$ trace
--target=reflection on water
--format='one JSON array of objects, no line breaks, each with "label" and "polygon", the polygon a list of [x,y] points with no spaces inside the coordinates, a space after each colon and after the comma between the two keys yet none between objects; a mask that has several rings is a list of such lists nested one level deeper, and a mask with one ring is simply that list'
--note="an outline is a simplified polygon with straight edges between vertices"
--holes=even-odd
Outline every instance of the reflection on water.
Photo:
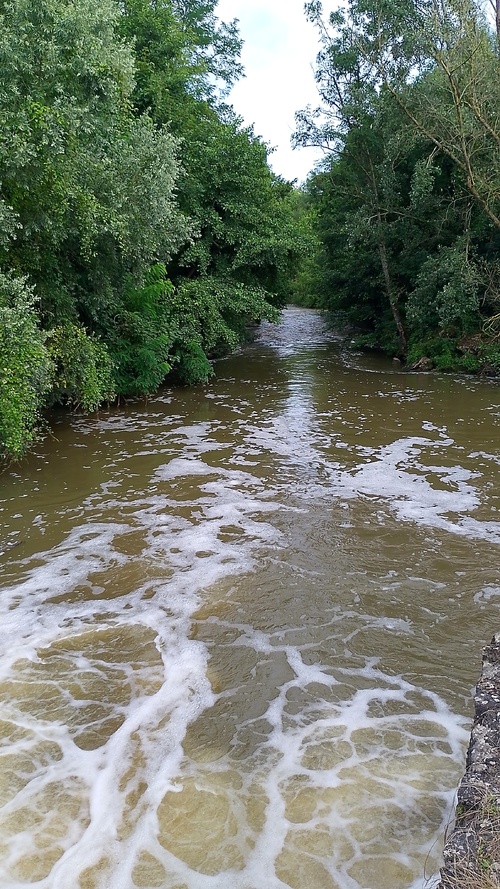
[{"label": "reflection on water", "polygon": [[28,461],[1,476],[0,692],[4,703],[0,725],[0,886],[48,889],[280,889],[415,889],[432,884],[468,738],[472,686],[479,674],[481,647],[498,628],[500,593],[497,560],[500,527],[498,430],[500,395],[496,382],[405,373],[378,358],[347,354],[314,311],[288,309],[279,328],[263,324],[254,343],[237,356],[219,363],[215,380],[206,387],[171,392],[90,418],[56,417],[55,432]]}]

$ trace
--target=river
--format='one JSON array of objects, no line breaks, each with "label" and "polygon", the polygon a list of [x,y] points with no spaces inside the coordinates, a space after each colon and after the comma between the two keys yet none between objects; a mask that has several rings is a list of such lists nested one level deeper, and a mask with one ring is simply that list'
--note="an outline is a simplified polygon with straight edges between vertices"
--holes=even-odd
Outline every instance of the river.
[{"label": "river", "polygon": [[216,366],[216,375],[207,386],[165,391],[148,401],[134,401],[92,417],[55,415],[53,429],[31,457],[1,474],[0,720],[0,886],[12,889],[287,889],[415,889],[434,885],[457,782],[462,774],[472,712],[471,692],[480,672],[482,646],[499,630],[500,456],[500,389],[497,381],[408,373],[377,357],[348,352],[315,311],[289,308],[279,326],[262,324],[253,343]]}]

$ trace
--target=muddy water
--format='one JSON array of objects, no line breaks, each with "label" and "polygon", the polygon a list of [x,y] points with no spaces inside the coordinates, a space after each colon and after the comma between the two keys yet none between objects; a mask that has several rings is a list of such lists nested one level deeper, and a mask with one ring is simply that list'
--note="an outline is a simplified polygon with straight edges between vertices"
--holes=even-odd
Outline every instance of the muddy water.
[{"label": "muddy water", "polygon": [[0,886],[45,889],[359,889],[407,889],[432,885],[468,739],[472,688],[480,669],[480,648],[499,629],[500,455],[498,444],[500,389],[495,382],[405,373],[380,360],[347,353],[314,312],[289,309],[278,329],[265,324],[244,353],[218,364],[216,378],[206,388],[171,392],[91,418],[61,418],[33,458],[1,476],[0,685]]}]

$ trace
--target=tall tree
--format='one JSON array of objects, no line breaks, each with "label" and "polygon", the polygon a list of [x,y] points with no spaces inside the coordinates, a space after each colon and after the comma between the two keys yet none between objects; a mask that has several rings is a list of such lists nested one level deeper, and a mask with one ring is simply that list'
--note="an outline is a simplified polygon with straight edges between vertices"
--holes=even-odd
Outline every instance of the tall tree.
[{"label": "tall tree", "polygon": [[174,141],[167,132],[153,127],[146,117],[136,119],[130,114],[128,105],[133,87],[134,60],[131,47],[118,36],[116,28],[119,13],[113,0],[84,0],[76,6],[68,0],[16,0],[0,3],[2,84],[0,95],[0,180],[3,200],[15,216],[16,226],[4,257],[5,264],[26,273],[35,284],[42,301],[42,313],[47,325],[69,319],[77,320],[80,313],[90,327],[102,314],[104,303],[120,293],[127,275],[140,275],[156,255],[169,256],[185,237],[187,228],[175,205],[174,189],[177,170]]},{"label": "tall tree", "polygon": [[393,278],[388,230],[392,208],[388,208],[383,191],[384,165],[392,162],[386,151],[386,134],[375,123],[376,112],[380,105],[380,78],[376,69],[359,50],[355,29],[350,18],[343,12],[331,13],[328,23],[324,20],[321,2],[306,3],[306,11],[309,18],[317,27],[321,42],[321,49],[317,59],[316,78],[323,105],[318,109],[301,112],[297,116],[296,144],[314,144],[327,149],[334,159],[346,154],[357,171],[355,185],[351,176],[351,184],[363,194],[364,213],[357,218],[360,225],[362,217],[366,232],[375,245],[379,260],[383,289],[399,340],[399,348],[402,355],[406,354],[407,340],[399,299],[399,290]]},{"label": "tall tree", "polygon": [[[126,0],[121,32],[134,38],[138,62],[137,86],[133,96],[137,113],[147,110],[157,124],[167,124],[182,141],[182,169],[177,193],[181,209],[193,221],[193,243],[181,249],[167,268],[177,289],[172,301],[178,306],[179,330],[176,346],[180,368],[184,346],[191,351],[195,346],[207,355],[235,345],[244,334],[247,321],[276,316],[274,306],[283,303],[293,271],[291,267],[301,249],[299,232],[295,230],[287,202],[291,186],[275,177],[269,169],[267,148],[224,102],[225,91],[241,75],[240,43],[235,22],[225,26],[215,15],[216,0],[161,0],[153,5],[146,0]],[[207,368],[206,360],[198,367]]]},{"label": "tall tree", "polygon": [[[296,141],[313,140],[329,149],[331,159],[309,187],[318,208],[318,226],[323,245],[322,268],[337,288],[327,301],[347,309],[351,320],[365,320],[375,332],[374,342],[391,347],[385,331],[377,293],[383,291],[399,333],[400,353],[406,338],[410,360],[430,351],[443,367],[457,367],[489,314],[488,328],[493,336],[499,307],[498,217],[500,161],[498,137],[500,105],[497,44],[481,13],[469,0],[400,0],[386,3],[379,0],[353,0],[324,20],[320,1],[306,4],[307,13],[319,29],[323,46],[318,57],[317,79],[323,106],[299,114]],[[486,352],[496,361],[495,342],[485,343],[482,338],[473,355],[464,356],[464,367],[480,366]],[[373,270],[375,256],[382,272],[378,283]],[[349,251],[356,251],[356,268]]]},{"label": "tall tree", "polygon": [[[160,257],[167,259],[188,235],[188,224],[176,206],[175,185],[178,169],[176,142],[164,127],[154,126],[148,117],[131,114],[130,98],[134,85],[134,55],[130,44],[118,35],[119,11],[113,0],[83,0],[77,5],[67,0],[1,0],[0,5],[0,221],[0,270],[4,272],[3,291],[9,292],[0,321],[3,330],[8,318],[19,311],[19,324],[13,326],[35,342],[32,326],[36,317],[50,334],[36,341],[53,365],[51,398],[91,408],[114,393],[107,343],[111,341],[125,292],[135,280],[139,285],[150,266]],[[18,396],[25,399],[27,417],[35,417],[28,404],[40,404],[36,375],[31,375],[33,400],[23,388]],[[22,299],[14,274],[22,280],[25,294],[35,287],[36,299]],[[17,348],[13,338],[5,335],[3,349]],[[29,445],[30,433],[26,427],[23,441]]]},{"label": "tall tree", "polygon": [[[461,183],[496,228],[500,227],[500,48],[478,4],[473,0],[402,0],[386,3],[375,0],[350,0],[346,13],[331,18],[348,34],[353,49],[361,61],[364,77],[384,85],[401,107],[413,127],[439,152],[447,155],[455,166]],[[317,3],[312,3],[314,15],[318,14]]]}]

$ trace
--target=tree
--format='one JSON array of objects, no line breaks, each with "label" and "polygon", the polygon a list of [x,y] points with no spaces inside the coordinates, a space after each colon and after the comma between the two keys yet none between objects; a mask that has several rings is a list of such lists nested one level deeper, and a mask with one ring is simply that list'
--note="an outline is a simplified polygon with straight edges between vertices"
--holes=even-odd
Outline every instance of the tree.
[{"label": "tree", "polygon": [[[19,300],[6,308],[18,316],[20,336],[34,341],[50,367],[51,391],[37,387],[33,410],[23,415],[33,431],[42,401],[92,409],[115,395],[152,393],[173,370],[187,381],[206,378],[212,369],[208,357],[233,347],[244,337],[247,322],[276,316],[276,307],[284,302],[302,241],[289,212],[291,186],[270,173],[266,148],[223,102],[229,85],[241,74],[240,41],[235,23],[224,25],[215,16],[216,0],[125,0],[120,5],[111,0],[0,0],[0,269],[10,283],[22,280],[25,291],[34,294],[29,310]],[[28,398],[18,379],[20,403]]]},{"label": "tree", "polygon": [[[323,271],[335,289],[329,302],[347,310],[350,320],[368,324],[368,341],[415,360],[430,350],[443,367],[480,366],[483,357],[496,354],[494,342],[477,347],[472,358],[466,354],[488,312],[498,313],[498,212],[500,161],[498,150],[498,58],[494,50],[495,42],[480,13],[466,0],[380,2],[376,0],[351,0],[344,11],[336,11],[325,23],[320,2],[307,3],[307,12],[320,29],[322,44],[316,72],[323,108],[299,114],[297,140],[314,140],[330,149],[331,160],[308,186],[319,210],[317,223],[323,246]],[[390,346],[378,293],[383,290],[399,335],[399,349]],[[381,275],[377,276],[373,264],[376,255]],[[348,255],[356,250],[356,262]]]},{"label": "tree", "polygon": [[393,162],[387,155],[386,131],[380,126],[381,116],[376,114],[381,108],[379,93],[380,79],[376,70],[359,50],[356,29],[350,17],[341,11],[331,14],[328,24],[324,21],[321,2],[306,3],[307,16],[317,26],[321,42],[321,50],[317,58],[316,79],[323,105],[314,111],[308,110],[297,115],[296,144],[313,144],[325,148],[337,159],[341,154],[349,155],[351,167],[356,168],[355,177],[349,176],[351,186],[361,194],[362,212],[357,214],[357,224],[364,228],[363,237],[368,236],[373,243],[378,255],[383,289],[399,340],[399,350],[404,356],[407,346],[407,337],[399,301],[400,294],[392,275],[388,228],[392,208],[388,208],[383,193],[384,167]]},{"label": "tree", "polygon": [[[291,186],[270,173],[267,148],[222,100],[226,90],[241,73],[239,54],[241,44],[235,24],[225,25],[216,20],[214,0],[163,0],[153,5],[144,0],[126,0],[121,33],[134,38],[138,61],[137,87],[133,95],[137,115],[147,110],[157,126],[167,124],[182,141],[182,169],[178,184],[178,198],[181,209],[192,222],[193,236],[191,243],[180,249],[166,268],[177,289],[171,301],[177,309],[175,352],[177,370],[183,363],[183,355],[192,356],[194,345],[206,356],[216,354],[235,346],[244,336],[247,322],[275,316],[273,306],[282,304],[289,290],[290,267],[301,248],[287,203]],[[190,380],[196,366],[205,377],[210,366],[206,360],[188,361]]]},{"label": "tree", "polygon": [[113,0],[83,0],[77,5],[67,0],[1,0],[0,5],[0,63],[3,69],[0,90],[0,265],[25,277],[38,295],[33,306],[49,336],[46,342],[55,370],[52,392],[47,398],[91,409],[115,392],[107,346],[117,341],[115,326],[127,295],[134,286],[141,286],[150,268],[160,258],[166,261],[189,235],[189,225],[177,207],[175,188],[178,174],[177,143],[165,127],[155,126],[147,114],[134,114],[131,107],[135,62],[131,44],[118,34],[119,11]]},{"label": "tree", "polygon": [[188,111],[200,110],[198,103],[202,101],[214,105],[242,73],[240,59],[241,44],[236,22],[221,23],[215,15],[217,0],[158,0],[154,4],[144,0],[123,0],[120,32],[134,43],[136,59],[136,86],[134,92],[134,103],[139,113],[150,112],[157,121],[171,124],[176,132],[178,123]]},{"label": "tree", "polygon": [[[323,21],[321,4],[315,1],[306,5],[310,17],[321,27],[324,47],[318,71],[322,83],[330,84],[328,98],[323,87],[323,96],[331,103],[332,94],[345,106],[344,86],[334,66],[339,57],[346,67],[354,63],[354,80],[351,66],[349,85],[359,93],[361,83],[370,84],[379,89],[383,84],[395,99],[412,125],[436,150],[447,155],[459,171],[462,184],[496,227],[500,226],[499,212],[500,192],[500,68],[499,47],[479,6],[472,0],[400,0],[383,3],[378,0],[350,0],[345,12],[332,13],[329,22],[335,33],[331,35]],[[496,0],[492,2],[497,12]]]}]

